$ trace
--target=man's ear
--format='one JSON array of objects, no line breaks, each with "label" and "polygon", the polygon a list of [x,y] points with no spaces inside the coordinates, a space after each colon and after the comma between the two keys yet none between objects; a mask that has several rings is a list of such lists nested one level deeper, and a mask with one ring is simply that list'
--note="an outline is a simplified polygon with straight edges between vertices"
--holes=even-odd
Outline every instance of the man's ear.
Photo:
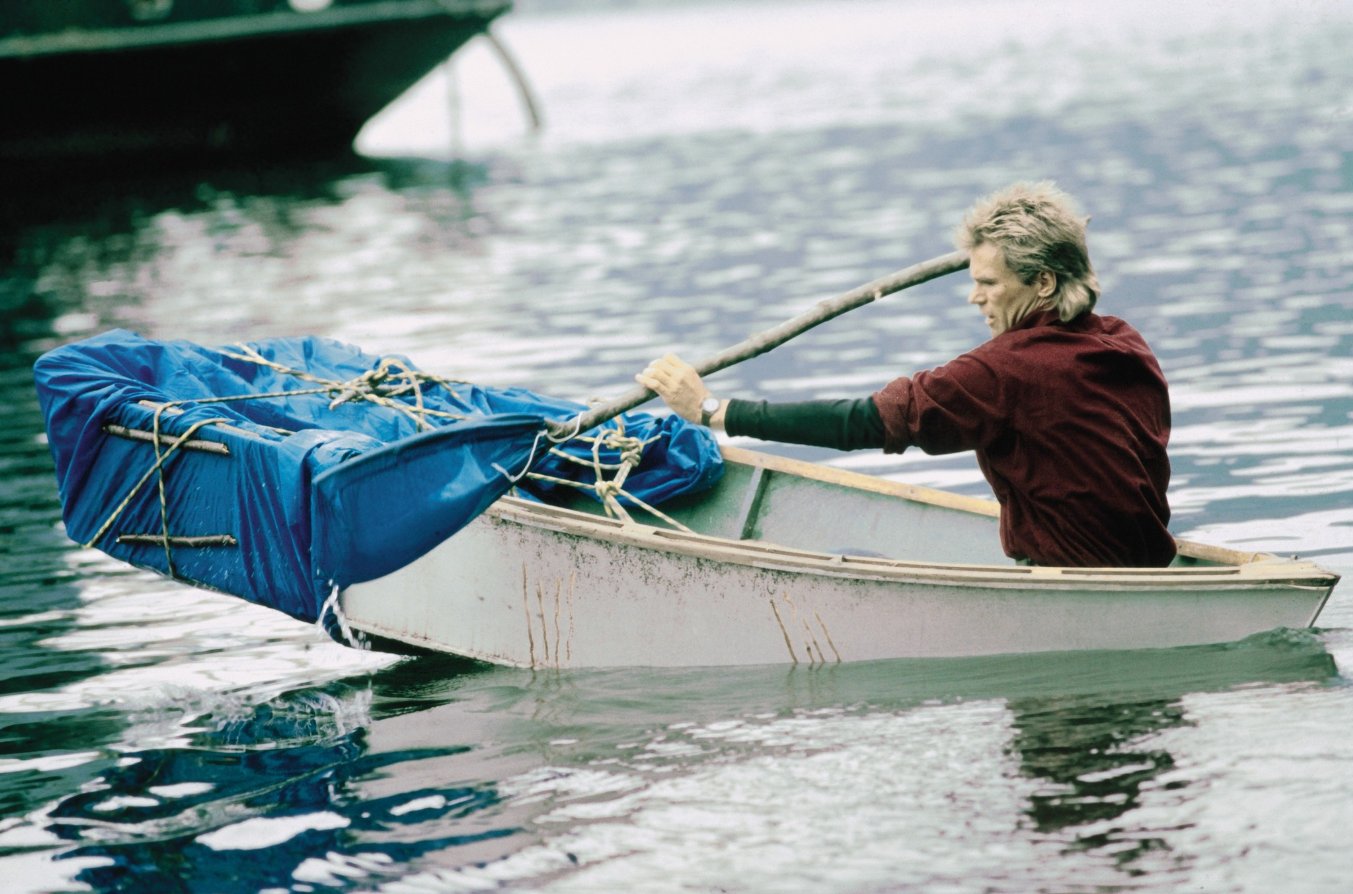
[{"label": "man's ear", "polygon": [[1051,271],[1044,270],[1039,272],[1036,278],[1037,292],[1039,297],[1044,299],[1049,298],[1053,295],[1057,287],[1057,279],[1056,274]]}]

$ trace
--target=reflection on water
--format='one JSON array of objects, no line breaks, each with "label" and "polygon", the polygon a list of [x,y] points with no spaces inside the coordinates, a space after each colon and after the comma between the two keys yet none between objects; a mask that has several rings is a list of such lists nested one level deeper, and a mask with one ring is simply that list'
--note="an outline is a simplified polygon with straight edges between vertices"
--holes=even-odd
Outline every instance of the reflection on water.
[{"label": "reflection on water", "polygon": [[[675,869],[697,887],[736,877],[747,891],[783,883],[801,889],[847,877],[864,886],[902,881],[1016,890],[1069,877],[1050,858],[1077,859],[1075,873],[1102,884],[1120,884],[1149,851],[1171,849],[1172,830],[1132,816],[1161,791],[1175,799],[1194,782],[1161,777],[1175,765],[1159,731],[1198,724],[1186,702],[1207,693],[1297,693],[1329,682],[1337,672],[1321,641],[1311,634],[1277,634],[1225,646],[1142,652],[879,662],[812,669],[652,670],[544,674],[431,659],[410,660],[377,672],[258,700],[239,694],[125,712],[128,747],[73,756],[82,775],[75,779],[50,765],[38,841],[12,821],[0,827],[3,854],[69,841],[62,855],[95,890],[261,890],[280,881],[366,890],[395,880],[440,891],[530,880],[545,890],[603,890]],[[970,853],[974,839],[997,845],[985,858]],[[1180,866],[1148,863],[1145,869],[1178,874]],[[820,867],[824,852],[833,854],[831,872]]]},{"label": "reflection on water", "polygon": [[[1353,572],[1353,322],[1353,118],[1346,91],[1353,26],[1337,3],[1204,5],[1044,2],[591,4],[538,0],[501,25],[543,98],[550,129],[527,143],[515,101],[475,50],[456,62],[465,144],[447,161],[446,83],[434,77],[362,138],[391,157],[203,172],[142,172],[114,180],[9,189],[0,216],[0,868],[24,890],[479,890],[502,883],[542,890],[1340,890],[1349,806],[1353,602],[1338,590],[1318,634],[1282,631],[1230,646],[1138,653],[887,663],[839,667],[541,674],[354,653],[288,618],[122,567],[65,540],[29,368],[46,347],[113,326],[212,343],[313,332],[408,356],[436,372],[580,398],[617,393],[655,353],[708,354],[832,294],[949,248],[948,229],[973,197],[1017,177],[1054,176],[1086,202],[1106,312],[1125,315],[1149,337],[1174,387],[1174,531],[1238,547],[1301,553]],[[986,336],[957,277],[890,298],[714,379],[720,392],[789,399],[866,393],[893,376],[943,361]],[[787,447],[787,452],[981,495],[987,491],[970,457],[845,455]]]},{"label": "reflection on water", "polygon": [[[79,878],[101,891],[179,890],[186,882],[191,890],[260,890],[282,878],[317,876],[311,856],[344,852],[343,862],[356,867],[399,865],[434,850],[475,840],[464,828],[440,837],[420,827],[420,812],[434,811],[447,822],[496,805],[498,796],[491,785],[450,785],[430,780],[425,787],[403,787],[397,797],[365,796],[353,804],[352,791],[359,781],[435,762],[468,749],[465,744],[377,754],[367,748],[365,726],[371,722],[360,694],[318,692],[269,702],[238,716],[205,716],[183,748],[128,752],[88,790],[60,801],[49,813],[48,830],[81,845],[67,852],[72,860],[89,860],[100,868],[83,871]],[[511,832],[490,828],[482,837],[498,837]]]},{"label": "reflection on water", "polygon": [[1106,851],[1118,865],[1129,865],[1151,850],[1169,849],[1166,837],[1154,835],[1125,837],[1120,829],[1103,829],[1103,824],[1139,807],[1141,788],[1174,766],[1169,752],[1138,743],[1148,733],[1185,722],[1181,705],[1151,698],[1141,703],[1091,704],[1031,703],[1010,706],[1019,716],[1013,747],[1019,752],[1023,771],[1041,784],[1031,797],[1029,813],[1039,834],[1094,827],[1090,834],[1077,834],[1071,848]]},{"label": "reflection on water", "polygon": [[[1063,891],[1068,879],[1113,887],[1148,869],[1177,874],[1192,861],[1187,853],[1139,866],[1152,850],[1169,849],[1172,830],[1132,816],[1161,791],[1177,792],[1187,784],[1162,777],[1174,766],[1168,750],[1154,739],[1161,730],[1194,724],[1182,702],[1185,694],[1255,687],[1290,693],[1329,681],[1336,669],[1316,637],[1266,636],[1231,646],[1171,651],[1168,661],[1148,652],[875,663],[816,669],[739,669],[714,676],[702,671],[605,672],[561,675],[494,672],[463,687],[472,702],[479,683],[492,684],[493,740],[532,743],[544,765],[507,778],[501,787],[511,803],[531,809],[542,840],[490,865],[431,870],[417,878],[431,888],[457,890],[534,878],[550,891],[611,890],[634,878],[653,879],[678,871],[684,885],[712,890],[737,878],[736,890],[811,889],[845,878],[864,891],[876,885],[965,885],[975,890],[1035,890],[1045,883]],[[465,704],[448,704],[402,720],[444,730],[467,711]],[[985,841],[984,854],[973,853],[971,841]]]}]

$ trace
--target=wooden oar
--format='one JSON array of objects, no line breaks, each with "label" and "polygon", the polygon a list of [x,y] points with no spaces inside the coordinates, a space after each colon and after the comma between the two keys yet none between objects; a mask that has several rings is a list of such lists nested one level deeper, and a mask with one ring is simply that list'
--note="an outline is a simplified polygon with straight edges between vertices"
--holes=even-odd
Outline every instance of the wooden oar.
[{"label": "wooden oar", "polygon": [[[696,372],[704,376],[760,355],[833,318],[893,293],[968,267],[968,258],[965,253],[955,251],[902,269],[845,293],[819,302],[810,309],[772,328],[752,336],[695,365]],[[592,428],[657,396],[655,392],[640,386],[635,386],[609,403],[581,413],[568,421],[547,421],[547,432],[552,439],[560,439]]]},{"label": "wooden oar", "polygon": [[[420,519],[421,525],[367,524],[358,539],[347,537],[341,524],[325,528],[335,535],[327,541],[317,535],[312,551],[317,566],[341,587],[383,576],[408,564],[474,520],[547,454],[545,436],[557,441],[585,432],[657,395],[638,385],[609,404],[582,412],[568,421],[547,421],[543,432],[537,414],[497,414],[474,419],[466,426],[453,426],[412,439],[400,462],[411,462],[416,450],[425,476],[440,484],[401,498],[403,516]],[[907,268],[815,305],[812,309],[703,361],[695,368],[704,376],[768,351],[827,320],[886,295],[966,267],[967,257],[953,252]],[[365,487],[362,474],[325,474],[316,486],[328,505],[343,507],[335,513],[363,519],[384,518],[392,502],[383,487]],[[379,451],[372,455],[389,458],[387,452]],[[343,465],[350,473],[357,463]]]}]

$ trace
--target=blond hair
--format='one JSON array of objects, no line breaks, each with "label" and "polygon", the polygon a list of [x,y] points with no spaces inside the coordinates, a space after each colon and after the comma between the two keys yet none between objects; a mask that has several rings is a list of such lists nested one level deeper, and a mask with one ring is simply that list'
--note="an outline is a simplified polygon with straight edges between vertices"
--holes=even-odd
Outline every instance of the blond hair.
[{"label": "blond hair", "polygon": [[1036,183],[1018,182],[982,199],[972,206],[955,232],[955,242],[960,249],[970,252],[982,243],[992,243],[1000,249],[1007,267],[1028,285],[1044,269],[1054,274],[1057,286],[1050,300],[1063,321],[1068,321],[1093,308],[1099,296],[1099,285],[1089,257],[1086,242],[1087,218],[1080,216],[1073,199],[1049,180]]}]

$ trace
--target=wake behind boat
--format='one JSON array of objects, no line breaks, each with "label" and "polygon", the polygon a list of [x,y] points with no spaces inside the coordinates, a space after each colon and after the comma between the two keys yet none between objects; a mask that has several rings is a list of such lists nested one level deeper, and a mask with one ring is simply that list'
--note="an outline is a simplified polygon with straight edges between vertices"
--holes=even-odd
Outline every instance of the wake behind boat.
[{"label": "wake behind boat", "polygon": [[[1137,649],[1232,641],[1266,629],[1313,626],[1339,577],[1313,563],[1180,541],[1176,563],[1164,569],[1026,567],[1013,564],[999,552],[996,503],[715,444],[707,430],[675,418],[632,413],[549,448],[547,433],[583,407],[516,389],[488,389],[427,375],[402,358],[373,358],[352,347],[318,339],[277,340],[217,349],[150,341],[116,331],[45,354],[35,367],[69,535],[132,564],[249,599],[324,625],[341,638],[364,633],[403,645],[522,667],[686,666],[846,661],[1090,649]],[[512,494],[478,505],[464,496],[488,492],[465,481],[515,484]],[[524,437],[531,445],[530,472],[506,446]]]}]

